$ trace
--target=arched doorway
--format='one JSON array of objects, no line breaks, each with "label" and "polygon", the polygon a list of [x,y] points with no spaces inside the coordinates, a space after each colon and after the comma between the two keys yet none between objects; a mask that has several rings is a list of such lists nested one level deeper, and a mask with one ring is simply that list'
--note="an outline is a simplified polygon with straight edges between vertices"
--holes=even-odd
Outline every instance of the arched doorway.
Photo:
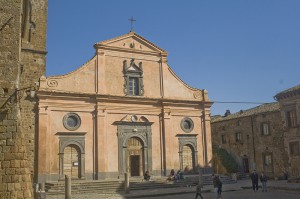
[{"label": "arched doorway", "polygon": [[127,158],[127,167],[130,175],[133,176],[142,176],[144,171],[144,158],[143,147],[144,149],[143,143],[139,138],[135,137],[132,137],[128,139],[127,144],[126,156]]},{"label": "arched doorway", "polygon": [[182,164],[184,172],[193,172],[195,163],[194,156],[194,151],[192,147],[188,145],[184,145],[182,149]]},{"label": "arched doorway", "polygon": [[74,179],[76,179],[81,178],[80,174],[81,168],[81,162],[80,164],[81,156],[80,148],[77,146],[73,144],[69,144],[71,145],[66,146],[64,150],[63,167],[63,171],[64,175],[67,175]]}]

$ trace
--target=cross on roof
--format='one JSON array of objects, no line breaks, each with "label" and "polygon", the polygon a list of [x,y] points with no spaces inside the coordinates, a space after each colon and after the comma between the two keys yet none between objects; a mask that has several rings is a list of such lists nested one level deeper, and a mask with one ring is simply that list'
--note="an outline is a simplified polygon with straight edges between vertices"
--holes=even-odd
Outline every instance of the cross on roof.
[{"label": "cross on roof", "polygon": [[135,31],[133,29],[133,24],[136,20],[132,17],[129,19],[128,19],[131,23],[131,28],[130,32],[131,32]]}]

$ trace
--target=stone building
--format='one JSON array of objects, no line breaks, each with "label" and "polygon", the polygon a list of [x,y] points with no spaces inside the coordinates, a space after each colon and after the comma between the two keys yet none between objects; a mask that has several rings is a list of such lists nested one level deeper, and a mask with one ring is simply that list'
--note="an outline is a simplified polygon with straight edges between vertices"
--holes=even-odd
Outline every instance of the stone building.
[{"label": "stone building", "polygon": [[269,177],[281,177],[287,168],[287,154],[284,150],[283,141],[283,129],[280,111],[278,103],[269,103],[250,109],[231,114],[227,112],[226,116],[216,116],[212,117],[211,127],[212,131],[212,141],[214,146],[226,149],[234,158],[238,164],[241,172],[248,173],[255,169],[259,172],[265,171]]},{"label": "stone building", "polygon": [[134,32],[104,41],[94,44],[95,55],[85,64],[76,70],[65,75],[45,77],[41,78],[37,94],[39,115],[38,144],[38,173],[40,182],[61,180],[67,174],[76,179],[105,179],[122,178],[127,171],[130,176],[142,176],[147,169],[151,175],[158,176],[168,175],[171,169],[182,169],[186,172],[194,172],[197,167],[210,167],[212,156],[210,118],[210,108],[212,104],[208,98],[207,91],[190,87],[185,83],[172,71],[167,62],[167,52]]},{"label": "stone building", "polygon": [[34,95],[35,86],[41,76],[45,74],[46,36],[47,0],[13,0],[15,1],[0,0],[0,168],[0,198],[32,198],[32,184],[34,176],[35,144],[35,136],[37,132],[36,125],[36,99]]},{"label": "stone building", "polygon": [[284,147],[285,151],[288,155],[288,171],[290,176],[295,177],[300,177],[300,132],[299,128],[300,120],[299,121],[300,115],[300,85],[296,86],[281,92],[277,94],[274,98],[278,101],[280,105],[281,115],[284,126]]}]

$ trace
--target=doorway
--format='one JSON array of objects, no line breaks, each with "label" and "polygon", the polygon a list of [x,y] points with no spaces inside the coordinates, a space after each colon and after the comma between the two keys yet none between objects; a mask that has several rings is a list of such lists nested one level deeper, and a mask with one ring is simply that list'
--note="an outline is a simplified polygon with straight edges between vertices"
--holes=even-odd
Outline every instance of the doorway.
[{"label": "doorway", "polygon": [[64,152],[64,156],[63,171],[64,175],[67,175],[73,179],[77,179],[80,178],[80,166],[81,168],[80,161],[80,150],[76,145],[72,145],[72,144],[65,147]]},{"label": "doorway", "polygon": [[183,164],[182,162],[184,172],[190,173],[188,172],[193,172],[194,168],[194,153],[192,148],[188,145],[184,145],[182,151],[182,158]]},{"label": "doorway", "polygon": [[137,137],[133,137],[129,139],[127,143],[127,164],[128,172],[129,172],[131,176],[142,176],[144,171],[144,160],[143,149],[143,145],[142,141],[138,138]]},{"label": "doorway", "polygon": [[249,165],[248,158],[247,157],[243,157],[243,172],[245,173],[249,173]]},{"label": "doorway", "polygon": [[130,158],[131,175],[132,176],[139,176],[140,174],[140,156],[138,155],[131,155]]}]

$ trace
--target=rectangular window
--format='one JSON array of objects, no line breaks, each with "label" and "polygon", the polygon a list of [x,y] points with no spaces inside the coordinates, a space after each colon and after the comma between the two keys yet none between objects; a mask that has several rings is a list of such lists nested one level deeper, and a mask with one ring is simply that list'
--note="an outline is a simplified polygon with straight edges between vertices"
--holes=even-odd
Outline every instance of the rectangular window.
[{"label": "rectangular window", "polygon": [[237,132],[236,135],[236,142],[241,142],[242,140],[242,134],[239,132]]},{"label": "rectangular window", "polygon": [[269,135],[270,134],[269,129],[269,124],[267,123],[262,123],[261,126],[261,131],[262,135]]},{"label": "rectangular window", "polygon": [[226,144],[226,137],[223,133],[223,135],[221,135],[221,138],[222,144]]},{"label": "rectangular window", "polygon": [[129,95],[139,95],[139,89],[138,78],[136,77],[129,77]]},{"label": "rectangular window", "polygon": [[286,112],[287,118],[287,123],[288,127],[295,127],[297,126],[296,121],[296,111],[294,110],[290,111],[288,111]]},{"label": "rectangular window", "polygon": [[290,142],[289,144],[290,150],[290,154],[293,156],[300,155],[299,150],[299,142],[297,141],[295,142]]}]

